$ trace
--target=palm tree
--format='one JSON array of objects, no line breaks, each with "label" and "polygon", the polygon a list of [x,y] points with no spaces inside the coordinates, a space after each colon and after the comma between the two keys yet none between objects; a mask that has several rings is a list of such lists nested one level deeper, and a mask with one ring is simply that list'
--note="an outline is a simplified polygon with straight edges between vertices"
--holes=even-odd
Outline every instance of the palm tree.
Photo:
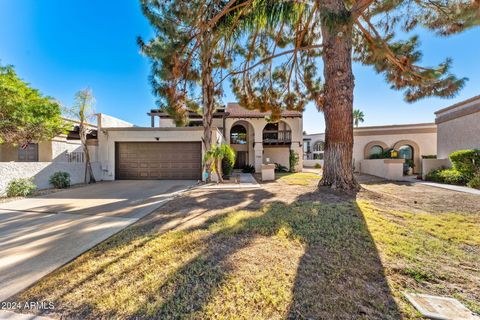
[{"label": "palm tree", "polygon": [[235,151],[229,145],[225,144],[219,145],[213,145],[210,150],[206,152],[204,158],[204,162],[208,161],[212,163],[211,169],[214,170],[218,177],[218,182],[223,182],[222,164],[222,160],[225,159],[233,166],[235,162]]},{"label": "palm tree", "polygon": [[362,111],[358,109],[354,109],[353,112],[353,119],[355,127],[358,127],[360,122],[363,123],[364,121],[364,113]]}]

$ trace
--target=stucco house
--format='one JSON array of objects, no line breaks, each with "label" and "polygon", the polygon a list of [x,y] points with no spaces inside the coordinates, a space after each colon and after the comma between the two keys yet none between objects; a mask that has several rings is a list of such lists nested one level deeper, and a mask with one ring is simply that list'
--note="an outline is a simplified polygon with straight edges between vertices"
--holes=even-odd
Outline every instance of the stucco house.
[{"label": "stucco house", "polygon": [[[202,161],[204,152],[202,143],[203,129],[201,116],[193,112],[188,113],[189,123],[187,127],[177,127],[171,116],[157,109],[153,109],[148,114],[151,118],[151,127],[137,127],[105,115],[99,115],[98,122],[98,133],[99,157],[101,164],[101,180],[130,179],[202,179]],[[289,168],[290,149],[302,156],[302,113],[292,111],[284,111],[279,122],[270,124],[267,120],[269,114],[245,109],[234,103],[229,103],[226,107],[218,110],[214,115],[213,122],[212,143],[228,143],[238,152],[234,167],[240,169],[248,165],[254,166],[256,170],[260,172],[262,163],[279,163]],[[302,168],[302,158],[297,167]]]}]

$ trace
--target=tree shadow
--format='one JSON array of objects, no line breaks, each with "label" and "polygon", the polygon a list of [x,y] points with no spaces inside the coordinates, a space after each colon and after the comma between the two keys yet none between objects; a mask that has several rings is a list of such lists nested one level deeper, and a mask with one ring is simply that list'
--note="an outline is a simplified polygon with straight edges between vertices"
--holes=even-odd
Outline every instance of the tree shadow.
[{"label": "tree shadow", "polygon": [[[116,309],[99,311],[95,305],[95,301],[87,300],[69,310],[72,306],[57,310],[67,317],[98,318],[102,317],[151,319],[176,318],[202,318],[208,304],[223,299],[221,288],[239,269],[231,257],[241,254],[260,238],[268,244],[269,239],[282,237],[290,242],[299,242],[304,252],[291,269],[293,280],[285,284],[291,287],[291,296],[278,307],[282,318],[303,319],[400,319],[400,313],[390,291],[378,253],[360,209],[355,202],[355,196],[338,193],[326,189],[300,195],[293,204],[270,200],[272,195],[264,190],[237,192],[233,194],[229,191],[215,192],[217,203],[209,201],[213,194],[208,192],[178,199],[186,208],[178,213],[178,206],[165,207],[161,214],[152,214],[136,224],[134,232],[127,237],[121,233],[105,243],[89,257],[90,259],[114,252],[119,247],[138,241],[121,256],[112,255],[109,264],[119,265],[115,278],[96,277],[102,274],[103,268],[94,269],[86,278],[76,280],[61,290],[62,294],[54,300],[61,302],[61,297],[76,291],[87,282],[97,281],[99,286],[107,286],[148,265],[152,256],[145,256],[126,267],[122,265],[135,251],[155,240],[157,230],[173,219],[180,218],[173,228],[181,227],[184,238],[193,237],[195,232],[202,232],[204,237],[192,240],[189,250],[194,252],[191,259],[187,259],[148,292],[142,287],[133,287],[132,291],[142,295],[134,310],[126,314]],[[238,301],[227,301],[233,310],[229,310],[231,316],[243,309],[237,307],[243,297],[235,296]],[[259,318],[271,318],[275,316],[261,312],[265,301],[258,301],[251,308],[258,308]],[[286,249],[277,253],[281,259],[290,259],[291,252]],[[57,272],[68,274],[75,271],[75,264]],[[131,287],[145,275],[138,271],[132,281]],[[189,213],[194,208],[197,222],[192,224],[187,220],[192,218]],[[241,278],[239,285],[248,290],[256,287],[243,283]],[[265,268],[267,261],[257,261],[259,268]],[[263,257],[272,254],[267,244]],[[262,259],[253,255],[241,259]],[[89,259],[84,259],[81,263],[89,264]],[[209,214],[213,210],[217,210],[217,214]],[[265,281],[257,275],[257,281]],[[53,282],[52,288],[61,282]],[[275,278],[276,274],[265,275]],[[226,211],[227,207],[236,209]]]},{"label": "tree shadow", "polygon": [[[355,196],[338,193],[327,194],[315,192],[299,198],[322,198],[323,201],[305,201],[289,205],[279,202],[271,203],[264,213],[240,220],[233,224],[228,223],[230,215],[226,214],[209,220],[198,228],[211,228],[213,224],[221,226],[206,241],[206,249],[172,275],[158,291],[159,295],[168,297],[158,305],[150,316],[157,318],[194,318],[202,314],[202,308],[219,294],[217,290],[231,274],[236,267],[229,262],[229,257],[250,245],[257,235],[268,237],[275,236],[282,230],[288,230],[288,238],[301,241],[306,249],[299,262],[293,287],[293,297],[285,317],[292,319],[400,319],[401,316],[388,285],[382,264],[375,245],[359,208],[354,201]],[[139,310],[135,317],[141,317],[145,310]]]}]

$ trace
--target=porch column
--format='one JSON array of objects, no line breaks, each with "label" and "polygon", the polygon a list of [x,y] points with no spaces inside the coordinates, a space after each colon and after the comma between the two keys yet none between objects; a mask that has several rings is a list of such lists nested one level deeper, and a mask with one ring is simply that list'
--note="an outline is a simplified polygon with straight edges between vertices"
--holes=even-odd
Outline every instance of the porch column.
[{"label": "porch column", "polygon": [[298,155],[298,162],[295,168],[294,169],[295,172],[301,172],[303,169],[303,147],[301,143],[297,141],[293,142],[293,140],[290,149]]},{"label": "porch column", "polygon": [[261,167],[263,163],[263,143],[261,140],[260,142],[256,141],[255,144],[254,148],[255,160],[254,165],[255,163],[255,170],[257,173],[261,173]]}]

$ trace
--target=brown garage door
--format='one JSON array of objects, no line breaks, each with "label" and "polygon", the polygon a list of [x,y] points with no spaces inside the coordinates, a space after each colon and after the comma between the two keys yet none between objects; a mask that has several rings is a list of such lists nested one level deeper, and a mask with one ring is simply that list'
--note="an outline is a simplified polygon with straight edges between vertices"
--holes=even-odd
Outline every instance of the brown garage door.
[{"label": "brown garage door", "polygon": [[190,179],[197,180],[201,179],[201,142],[178,142],[172,143],[168,142],[118,142],[116,145],[116,179]]}]

